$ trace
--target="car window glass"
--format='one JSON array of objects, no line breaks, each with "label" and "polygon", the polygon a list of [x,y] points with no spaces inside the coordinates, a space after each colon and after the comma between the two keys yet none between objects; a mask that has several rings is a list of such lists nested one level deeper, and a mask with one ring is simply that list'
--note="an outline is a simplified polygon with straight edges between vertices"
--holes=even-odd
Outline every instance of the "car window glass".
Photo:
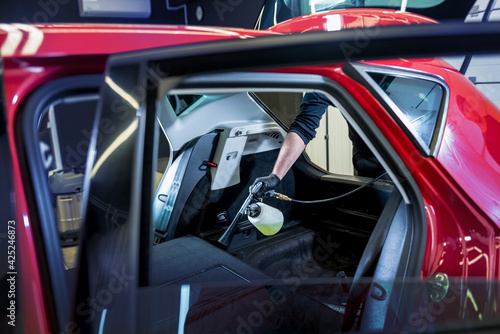
[{"label": "car window glass", "polygon": [[[157,169],[155,170],[152,215],[157,242],[163,238],[170,239],[186,231],[193,232],[192,225],[186,226],[188,221],[200,219],[202,213],[199,209],[206,200],[205,196],[210,192],[224,194],[224,189],[249,182],[248,169],[243,167],[257,154],[273,156],[282,144],[286,132],[267,113],[268,108],[259,100],[254,99],[253,93],[244,92],[232,94],[222,94],[200,94],[198,101],[190,106],[189,111],[177,116],[171,104],[171,97],[167,97],[168,104],[159,106],[158,117],[160,121]],[[297,110],[291,107],[289,98],[296,95],[278,96],[270,96],[270,92],[267,96],[269,101],[274,101],[273,108],[294,113],[289,115],[292,120]],[[209,218],[202,228],[206,231],[214,228],[213,221]],[[269,173],[270,159],[257,173]],[[214,219],[217,215],[217,211],[207,215]],[[289,104],[285,107],[279,103],[280,99]],[[171,150],[162,153],[162,146]],[[216,210],[213,204],[210,210]],[[160,144],[164,139],[166,144]]]},{"label": "car window glass", "polygon": [[[289,246],[304,245],[305,253],[313,255],[318,241],[316,233],[337,223],[342,232],[347,225],[359,227],[354,237],[331,230],[331,236],[340,241],[343,237],[355,238],[348,243],[356,246],[355,255],[352,248],[340,250],[336,259],[327,254],[316,266],[314,274],[308,276],[298,273],[297,278],[335,277],[340,267],[349,277],[355,274],[364,246],[393,189],[390,183],[374,184],[363,178],[337,178],[333,175],[319,176],[318,170],[302,157],[277,187],[276,192],[305,200],[344,194],[363,185],[374,186],[348,201],[325,205],[322,211],[311,205],[305,210],[275,198],[267,198],[264,203],[282,213],[283,230],[274,231],[278,238],[292,236],[294,240],[283,247],[269,247],[264,244],[276,240],[268,239],[247,220],[242,219],[226,248],[217,243],[249,195],[249,188],[258,177],[269,175],[287,132],[271,110],[279,110],[293,120],[307,94],[316,93],[313,87],[290,89],[292,95],[280,96],[287,88],[260,88],[269,96],[257,100],[248,88],[231,88],[229,92],[212,85],[206,91],[220,93],[218,98],[210,99],[193,107],[188,113],[177,115],[163,92],[153,91],[148,97],[142,113],[135,112],[139,105],[128,103],[127,124],[120,124],[123,131],[117,131],[97,149],[90,188],[87,224],[92,235],[88,238],[89,280],[98,281],[88,289],[91,296],[115,281],[113,268],[118,268],[129,280],[129,287],[137,276],[140,284],[113,296],[113,302],[106,311],[108,324],[122,325],[127,301],[139,300],[145,306],[149,294],[159,292],[150,288],[176,283],[190,289],[184,282],[208,281],[215,279],[219,283],[243,280],[245,285],[254,278],[255,269],[262,270],[268,277],[280,279],[302,254],[287,251]],[[169,148],[168,155],[171,161],[164,170],[158,185],[153,192],[151,173],[163,156],[159,148],[162,139]],[[111,94],[102,98],[104,107],[113,105],[117,98],[131,97],[121,91],[117,97],[111,85],[102,90]],[[261,261],[257,255],[256,263],[244,258],[256,246],[273,251]],[[191,325],[187,318],[167,314],[169,322]],[[112,108],[103,108],[102,119],[115,116],[116,126],[120,123]],[[184,298],[188,305],[199,305],[205,297],[196,293],[191,300]],[[203,94],[202,88],[174,88],[173,93],[183,94],[184,90]],[[331,103],[329,97],[346,93],[332,89],[330,95],[317,94]],[[137,320],[144,321],[149,313],[141,307]],[[279,266],[269,266],[274,258],[284,258]],[[122,197],[110,216],[109,209],[115,200]],[[91,273],[102,269],[101,282]],[[186,312],[187,316],[197,315],[194,307]],[[140,282],[140,272],[147,271],[147,276]],[[346,113],[355,109],[351,106],[342,110]],[[280,76],[279,84],[288,85]],[[237,263],[241,264],[236,272],[233,265]],[[134,87],[135,81],[123,91]],[[124,215],[114,215],[119,209]],[[242,258],[234,258],[239,251]],[[108,154],[110,146],[116,149]],[[116,263],[131,266],[123,268]],[[308,258],[302,264],[307,265]]]},{"label": "car window glass", "polygon": [[369,72],[370,76],[379,86],[391,100],[395,103],[402,113],[397,115],[404,118],[403,122],[409,126],[413,132],[419,136],[427,146],[430,146],[436,126],[444,95],[444,88],[436,82],[414,78],[400,77],[393,75],[389,75],[382,73],[377,73]]},{"label": "car window glass", "polygon": [[[401,6],[401,1],[397,0],[376,0],[356,1],[322,0],[311,1],[301,0],[302,15],[323,11],[339,8],[366,7],[397,7]],[[445,0],[409,0],[407,3],[407,8],[426,8],[438,5]]]}]

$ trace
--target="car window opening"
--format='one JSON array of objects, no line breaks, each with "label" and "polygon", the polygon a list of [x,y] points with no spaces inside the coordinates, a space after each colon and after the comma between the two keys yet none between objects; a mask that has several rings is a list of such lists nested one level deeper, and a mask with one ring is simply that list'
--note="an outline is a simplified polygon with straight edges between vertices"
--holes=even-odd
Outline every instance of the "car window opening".
[{"label": "car window opening", "polygon": [[[194,235],[214,244],[233,218],[248,195],[248,190],[255,177],[269,173],[287,133],[265,112],[272,113],[289,125],[297,113],[304,94],[280,92],[256,93],[257,99],[251,94],[243,93],[218,95],[217,99],[206,100],[181,118],[163,117],[174,124],[162,124],[161,128],[169,141],[180,136],[186,138],[184,143],[171,143],[176,155],[171,165],[166,169],[157,185],[153,200],[153,222],[155,230],[155,242],[159,244],[188,235]],[[306,175],[319,167],[300,157],[296,164],[302,167],[292,169],[282,181],[277,192],[292,195],[304,200],[324,199],[352,192],[351,196],[339,200],[340,204],[323,203],[310,208],[295,208],[295,204],[287,203],[271,198],[264,198],[263,202],[283,212],[286,221],[281,232],[271,238],[281,239],[285,235],[297,234],[297,240],[309,240],[311,248],[320,230],[325,228],[338,238],[334,231],[342,230],[341,226],[350,226],[357,231],[352,235],[348,233],[347,239],[356,239],[361,251],[393,188],[391,181],[376,182],[383,172],[367,178],[346,174],[350,182],[335,180],[334,175],[321,168],[324,179]],[[271,242],[254,228],[245,214],[227,250],[243,259],[248,256],[245,249],[263,247]],[[334,276],[341,270],[353,275],[356,269],[356,256],[345,254],[350,260],[343,264],[337,263],[339,267],[327,269],[316,263],[318,272]],[[288,261],[284,261],[283,268],[268,268],[270,275],[274,277],[284,270]],[[160,112],[176,112],[171,103],[174,98],[169,98],[166,106]],[[257,263],[257,268],[266,272],[265,263]],[[204,122],[195,124],[194,119],[204,116]],[[204,161],[213,162],[217,167],[202,165]],[[353,147],[348,136],[343,140]],[[337,223],[332,216],[342,217]],[[362,208],[355,203],[367,203]],[[159,161],[165,158],[159,153]],[[352,156],[348,159],[352,165]]]},{"label": "car window opening", "polygon": [[[307,153],[299,158],[277,187],[275,192],[301,199],[297,203],[282,201],[272,197],[256,198],[249,197],[249,190],[256,177],[269,174],[287,134],[275,120],[279,119],[284,126],[290,126],[299,110],[305,94],[292,92],[222,94],[198,104],[185,115],[159,116],[160,128],[175,152],[173,161],[164,171],[153,195],[152,218],[154,229],[154,244],[152,248],[150,285],[167,285],[189,276],[191,281],[202,280],[211,275],[217,280],[233,281],[232,268],[240,268],[238,273],[245,280],[291,277],[304,278],[353,277],[372,233],[391,195],[397,191],[373,155],[368,164],[374,162],[378,169],[373,176],[359,176],[355,168],[345,174],[334,174],[310,162]],[[212,264],[212,260],[206,259],[199,269],[189,272],[168,270],[176,264],[175,255],[180,244],[191,247],[189,253],[193,254],[198,250],[215,255],[219,264]],[[352,139],[361,140],[346,124],[343,141],[349,144],[347,158],[351,166],[355,161]],[[282,220],[272,233],[255,223],[276,216],[268,210],[279,212]],[[176,114],[170,99],[158,112]],[[235,225],[230,237],[220,239],[230,225]],[[312,142],[308,145],[318,145],[324,156],[325,144]],[[302,204],[337,197],[335,201],[322,201],[313,205]],[[292,268],[309,268],[308,272],[291,272]],[[323,249],[326,242],[332,247],[327,250]],[[331,158],[336,159],[336,152],[330,152]],[[248,205],[245,211],[242,205],[245,201]],[[251,214],[256,208],[260,213]],[[198,122],[202,114],[204,122]],[[319,252],[326,255],[318,258]],[[169,261],[163,257],[168,253]]]}]

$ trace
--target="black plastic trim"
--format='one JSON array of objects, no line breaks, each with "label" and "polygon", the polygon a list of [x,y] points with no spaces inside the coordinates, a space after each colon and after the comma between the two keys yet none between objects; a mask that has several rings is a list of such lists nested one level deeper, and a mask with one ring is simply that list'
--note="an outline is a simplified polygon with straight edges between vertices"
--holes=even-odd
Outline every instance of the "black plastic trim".
[{"label": "black plastic trim", "polygon": [[144,50],[121,54],[110,57],[109,64],[118,65],[132,62],[149,61],[157,62],[157,70],[170,76],[208,73],[229,70],[293,66],[298,65],[343,62],[374,59],[390,59],[410,57],[427,57],[461,55],[471,52],[485,54],[497,52],[499,48],[497,42],[500,38],[500,22],[490,22],[486,23],[453,23],[400,26],[389,26],[328,32],[312,32],[305,34],[277,35],[247,39],[237,39],[199,43]]}]

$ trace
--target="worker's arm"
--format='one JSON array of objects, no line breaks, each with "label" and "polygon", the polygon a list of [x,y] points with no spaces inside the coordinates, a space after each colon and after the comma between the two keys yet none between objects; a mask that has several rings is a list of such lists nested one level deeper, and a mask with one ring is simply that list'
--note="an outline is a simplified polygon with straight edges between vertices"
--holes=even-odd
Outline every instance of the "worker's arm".
[{"label": "worker's arm", "polygon": [[300,112],[290,126],[290,130],[286,137],[274,166],[272,173],[279,177],[280,181],[283,178],[304,150],[306,146],[315,136],[322,117],[325,111],[331,103],[327,97],[318,93],[306,93],[300,107]]},{"label": "worker's arm", "polygon": [[255,180],[254,185],[259,182],[262,182],[262,186],[257,193],[257,197],[265,197],[265,193],[276,188],[286,174],[304,150],[306,145],[303,139],[295,132],[289,132],[285,138],[272,172],[269,176],[264,177],[260,177]]},{"label": "worker's arm", "polygon": [[300,108],[300,112],[290,126],[290,130],[285,139],[280,151],[272,172],[269,176],[264,177],[260,177],[255,180],[254,185],[258,182],[262,182],[262,186],[256,196],[262,198],[267,191],[274,190],[304,150],[308,142],[316,136],[316,129],[319,125],[322,116],[328,106],[331,102],[324,95],[317,93],[306,93]]},{"label": "worker's arm", "polygon": [[292,166],[304,150],[306,145],[301,137],[297,133],[293,132],[289,132],[287,135],[281,148],[273,169],[271,174],[275,174],[281,180]]}]

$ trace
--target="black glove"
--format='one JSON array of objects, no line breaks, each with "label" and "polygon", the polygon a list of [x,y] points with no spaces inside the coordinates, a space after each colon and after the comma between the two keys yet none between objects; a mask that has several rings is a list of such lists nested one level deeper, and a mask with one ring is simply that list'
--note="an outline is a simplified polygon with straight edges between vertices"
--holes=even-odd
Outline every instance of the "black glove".
[{"label": "black glove", "polygon": [[271,173],[269,176],[264,177],[260,177],[255,180],[253,184],[250,188],[250,192],[252,189],[257,183],[262,182],[262,187],[256,192],[255,196],[259,198],[263,198],[267,196],[269,191],[273,191],[278,186],[281,181],[279,177],[276,175]]}]

